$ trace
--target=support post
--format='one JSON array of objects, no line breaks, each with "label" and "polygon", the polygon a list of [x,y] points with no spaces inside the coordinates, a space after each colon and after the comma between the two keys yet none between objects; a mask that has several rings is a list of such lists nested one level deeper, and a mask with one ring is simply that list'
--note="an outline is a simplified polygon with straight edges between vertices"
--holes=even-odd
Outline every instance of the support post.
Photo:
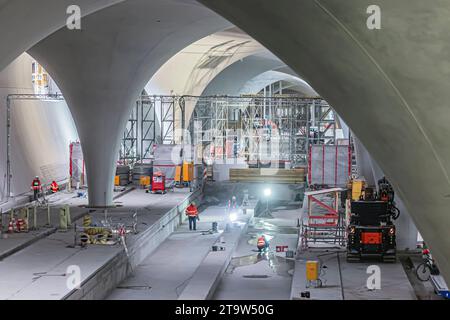
[{"label": "support post", "polygon": [[68,230],[67,215],[66,207],[65,206],[60,208],[60,230],[62,231],[66,231]]},{"label": "support post", "polygon": [[51,208],[49,203],[47,206],[47,226],[50,227],[51,227]]},{"label": "support post", "polygon": [[37,207],[36,204],[33,208],[33,230],[37,230]]}]

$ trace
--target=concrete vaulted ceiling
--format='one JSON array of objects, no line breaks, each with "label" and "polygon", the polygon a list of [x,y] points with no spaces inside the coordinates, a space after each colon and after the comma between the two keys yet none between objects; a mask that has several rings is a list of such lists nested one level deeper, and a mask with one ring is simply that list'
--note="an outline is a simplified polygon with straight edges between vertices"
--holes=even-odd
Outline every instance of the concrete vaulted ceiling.
[{"label": "concrete vaulted ceiling", "polygon": [[[450,78],[450,58],[448,54],[450,41],[450,2],[443,0],[426,1],[418,0],[338,0],[280,1],[275,4],[262,0],[239,1],[202,0],[202,2],[244,30],[269,49],[306,80],[322,96],[331,104],[360,139],[392,182],[424,238],[431,247],[447,281],[450,282],[450,239],[447,235],[450,228],[450,181],[449,174],[450,168],[449,111],[450,92],[448,85]],[[366,23],[368,6],[378,4],[382,13],[382,30],[368,30]]]},{"label": "concrete vaulted ceiling", "polygon": [[124,0],[19,0],[0,0],[0,71],[25,51],[45,37],[61,28],[66,22],[68,16],[66,12],[69,5],[76,5],[80,6],[82,15],[86,15],[113,4],[123,1]]},{"label": "concrete vaulted ceiling", "polygon": [[189,44],[201,38],[230,26],[228,22],[194,0],[129,0],[107,8],[85,17],[82,22],[82,31],[73,31],[63,28],[38,44],[29,51],[50,73],[63,93],[74,118],[82,145],[88,177],[89,195],[89,204],[94,207],[112,206],[113,181],[119,145],[119,137],[125,128],[131,106],[151,76],[172,56]]}]

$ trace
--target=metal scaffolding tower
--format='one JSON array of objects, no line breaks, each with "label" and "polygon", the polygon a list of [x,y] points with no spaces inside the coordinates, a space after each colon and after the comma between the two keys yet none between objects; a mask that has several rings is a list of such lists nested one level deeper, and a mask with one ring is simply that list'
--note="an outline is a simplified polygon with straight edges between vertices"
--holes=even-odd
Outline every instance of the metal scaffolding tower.
[{"label": "metal scaffolding tower", "polygon": [[136,160],[138,156],[137,140],[138,142],[138,122],[139,106],[139,102],[137,102],[130,115],[123,135],[120,152],[120,158],[124,163],[135,162],[135,158]]},{"label": "metal scaffolding tower", "polygon": [[203,97],[183,97],[194,101],[196,105],[190,127],[195,143],[208,144],[214,148],[213,156],[215,160],[233,157],[243,157],[251,164],[275,161],[284,162],[290,162],[293,166],[306,164],[309,144],[334,144],[336,139],[336,123],[333,110],[325,101],[319,98],[306,98],[280,95],[272,97],[266,97],[259,95],[237,97],[221,96]]},{"label": "metal scaffolding tower", "polygon": [[309,98],[279,95],[267,97],[260,95],[254,95],[237,97],[225,96],[154,96],[142,95],[137,102],[136,109],[132,113],[123,138],[121,160],[130,162],[145,161],[151,159],[152,146],[156,143],[167,144],[179,143],[180,137],[176,130],[184,128],[178,121],[183,121],[185,109],[192,111],[188,127],[192,144],[199,145],[208,152],[213,160],[224,160],[241,157],[251,165],[261,166],[273,163],[284,163],[293,167],[307,165],[309,144],[336,144],[336,119],[332,109],[322,98]]},{"label": "metal scaffolding tower", "polygon": [[161,96],[159,97],[153,97],[155,104],[159,105],[160,114],[161,118],[160,125],[161,131],[161,138],[162,144],[175,144],[175,133],[174,135],[175,127],[175,115],[176,105],[179,99],[175,97],[165,96]]},{"label": "metal scaffolding tower", "polygon": [[156,136],[156,110],[154,101],[143,95],[138,102],[138,107],[141,111],[141,115],[140,120],[141,120],[140,133],[140,157],[141,163],[151,159],[151,154],[153,150],[153,146],[157,143]]}]

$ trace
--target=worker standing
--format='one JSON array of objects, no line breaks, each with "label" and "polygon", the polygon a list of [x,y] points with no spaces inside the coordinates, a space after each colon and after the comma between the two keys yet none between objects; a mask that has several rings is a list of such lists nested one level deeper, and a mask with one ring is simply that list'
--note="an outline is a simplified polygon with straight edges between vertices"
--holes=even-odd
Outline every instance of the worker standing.
[{"label": "worker standing", "polygon": [[50,189],[53,194],[57,193],[60,189],[59,190],[59,185],[55,182],[57,181],[52,181],[51,186],[50,184]]},{"label": "worker standing", "polygon": [[237,200],[236,196],[232,196],[232,198],[233,199],[229,200],[228,207],[229,211],[237,209]]},{"label": "worker standing", "polygon": [[38,198],[39,193],[41,189],[41,184],[40,180],[38,176],[36,176],[32,182],[31,187],[34,193],[34,200],[37,200]]},{"label": "worker standing", "polygon": [[193,201],[186,209],[186,215],[188,216],[189,222],[189,230],[196,230],[196,224],[197,220],[199,220],[198,214],[198,210],[194,202]]},{"label": "worker standing", "polygon": [[257,247],[259,252],[261,253],[263,251],[267,250],[269,246],[269,243],[266,238],[265,235],[262,235],[262,236],[258,238],[257,243]]}]

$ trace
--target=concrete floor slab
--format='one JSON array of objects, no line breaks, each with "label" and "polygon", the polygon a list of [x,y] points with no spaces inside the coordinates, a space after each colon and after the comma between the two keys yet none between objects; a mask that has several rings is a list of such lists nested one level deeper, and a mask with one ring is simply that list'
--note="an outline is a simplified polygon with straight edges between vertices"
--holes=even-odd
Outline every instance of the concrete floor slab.
[{"label": "concrete floor slab", "polygon": [[[110,246],[88,246],[87,248],[71,247],[74,242],[74,234],[71,229],[66,232],[57,232],[0,261],[0,299],[61,299],[71,292],[66,283],[68,278],[66,274],[67,267],[73,265],[81,266],[81,281],[86,280],[102,268],[102,266],[124,249],[120,245]],[[138,230],[142,231],[151,227],[169,210],[184,200],[190,194],[188,190],[182,189],[162,196],[146,194],[144,190],[135,190],[119,199],[123,207],[108,210],[108,216],[117,219],[129,220],[133,212],[138,210]],[[94,222],[102,220],[104,216],[104,211],[91,213]],[[134,241],[139,241],[139,234],[135,236],[131,235],[127,237],[127,241],[131,246]],[[71,201],[72,209],[86,211],[86,209],[78,207],[78,201],[86,201],[86,199],[81,200],[75,199],[76,207]]]},{"label": "concrete floor slab", "polygon": [[[276,253],[276,246],[281,245],[287,245],[291,250],[295,250],[298,240],[296,228],[298,213],[298,209],[280,208],[273,208],[270,218],[255,218],[253,224],[248,227],[246,234],[242,236],[233,256],[233,258],[216,291],[213,297],[214,300],[276,300],[289,299],[290,295],[294,263],[285,257],[285,253]],[[270,245],[271,249],[268,255],[258,253],[256,249],[256,243],[257,237],[263,233],[270,238]]]},{"label": "concrete floor slab", "polygon": [[[383,263],[375,261],[352,263],[347,262],[345,252],[333,250],[324,250],[314,249],[300,254],[297,258],[291,296],[292,299],[301,299],[300,293],[306,291],[310,292],[310,299],[319,300],[415,300],[416,296],[409,280],[403,268],[401,262],[391,263]],[[315,288],[307,285],[305,264],[307,260],[315,260],[320,262],[322,266],[326,266],[326,270],[322,270],[320,277],[323,283],[323,287]],[[377,290],[371,290],[367,288],[367,279],[372,275],[368,271],[368,267],[374,265],[379,266],[381,273],[381,289]]]},{"label": "concrete floor slab", "polygon": [[212,222],[219,222],[219,229],[223,230],[227,221],[226,211],[224,206],[211,206],[200,212],[200,220],[197,224],[197,231],[189,231],[187,222],[183,224],[174,232],[149,256],[138,266],[134,270],[133,274],[122,283],[111,293],[107,299],[116,300],[120,300],[131,299],[135,300],[154,299],[177,299],[180,295],[199,266],[210,251],[212,246],[222,235],[221,233],[211,234],[201,234],[212,228]]}]

